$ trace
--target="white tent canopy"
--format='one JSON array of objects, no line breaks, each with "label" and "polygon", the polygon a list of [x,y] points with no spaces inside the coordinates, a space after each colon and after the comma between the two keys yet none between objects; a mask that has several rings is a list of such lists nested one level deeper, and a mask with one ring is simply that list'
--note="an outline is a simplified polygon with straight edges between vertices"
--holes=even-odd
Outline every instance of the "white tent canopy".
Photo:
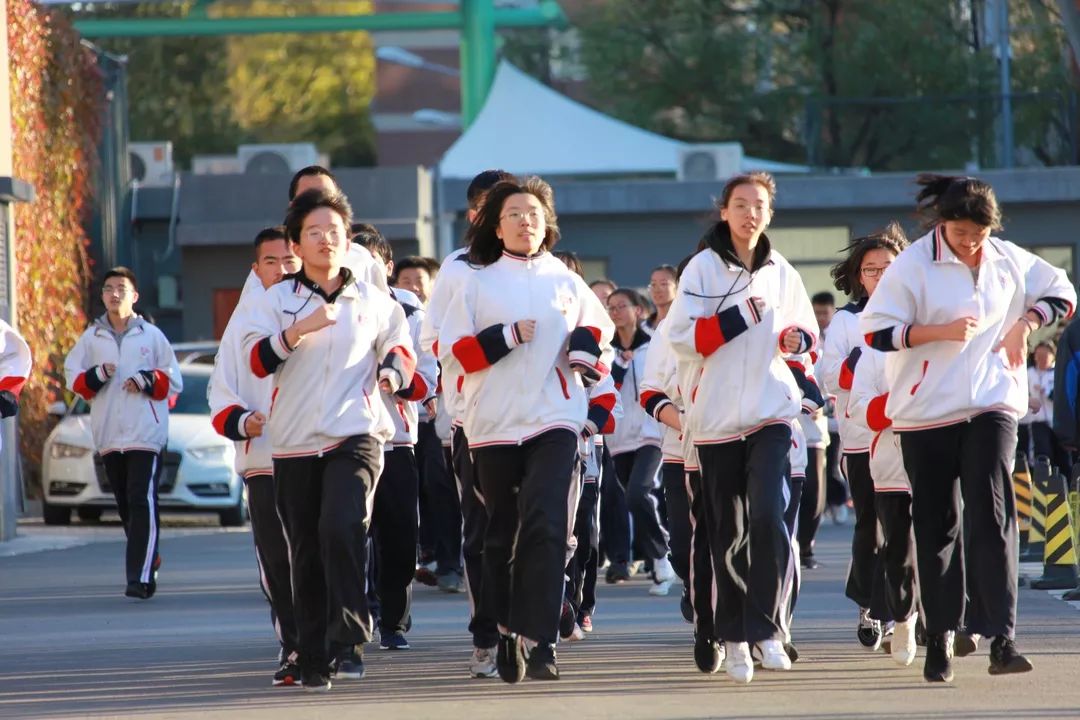
[{"label": "white tent canopy", "polygon": [[[562,95],[503,60],[500,64],[485,104],[473,123],[446,152],[438,166],[443,178],[470,179],[480,170],[497,167],[515,173],[532,173],[551,176],[572,176],[676,173],[680,150],[689,144],[647,131],[608,116]],[[742,171],[763,170],[774,172],[808,172],[806,167],[743,156]]]}]

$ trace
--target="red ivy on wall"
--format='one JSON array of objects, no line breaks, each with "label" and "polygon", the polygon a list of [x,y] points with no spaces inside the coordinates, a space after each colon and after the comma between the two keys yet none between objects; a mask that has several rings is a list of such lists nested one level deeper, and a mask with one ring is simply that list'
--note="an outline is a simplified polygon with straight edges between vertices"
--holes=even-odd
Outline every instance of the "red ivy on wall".
[{"label": "red ivy on wall", "polygon": [[34,185],[36,201],[14,205],[17,303],[18,326],[33,352],[34,370],[21,395],[20,424],[21,450],[27,469],[36,476],[40,468],[42,445],[49,430],[48,403],[61,398],[63,387],[63,359],[85,327],[90,266],[87,249],[89,241],[84,225],[92,210],[94,174],[102,118],[103,82],[95,58],[66,18],[29,0],[7,0],[7,28],[10,59],[13,142],[13,175]]}]

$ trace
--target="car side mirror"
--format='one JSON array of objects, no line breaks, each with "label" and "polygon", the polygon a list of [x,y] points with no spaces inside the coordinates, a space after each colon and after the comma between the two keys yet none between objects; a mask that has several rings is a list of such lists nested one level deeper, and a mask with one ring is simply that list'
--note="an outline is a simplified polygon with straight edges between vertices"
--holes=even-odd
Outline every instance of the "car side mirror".
[{"label": "car side mirror", "polygon": [[47,409],[48,415],[59,416],[63,416],[67,414],[68,410],[67,404],[62,401],[57,401],[50,404]]}]

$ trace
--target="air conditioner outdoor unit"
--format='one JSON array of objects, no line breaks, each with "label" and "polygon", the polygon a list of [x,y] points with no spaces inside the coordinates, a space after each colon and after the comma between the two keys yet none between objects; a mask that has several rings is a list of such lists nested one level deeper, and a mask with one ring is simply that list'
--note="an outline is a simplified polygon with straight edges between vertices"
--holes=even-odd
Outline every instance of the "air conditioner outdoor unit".
[{"label": "air conditioner outdoor unit", "polygon": [[243,170],[237,157],[233,155],[196,155],[192,157],[192,173],[198,175],[240,174]]},{"label": "air conditioner outdoor unit", "polygon": [[142,186],[155,186],[172,185],[174,178],[174,167],[172,154],[173,148],[172,143],[167,141],[159,142],[128,142],[129,153],[130,175],[133,180],[137,180]]},{"label": "air conditioner outdoor unit", "polygon": [[691,145],[679,150],[677,179],[681,181],[716,181],[723,180],[739,173],[742,167],[743,151],[741,143],[726,143]]},{"label": "air conditioner outdoor unit", "polygon": [[295,144],[263,144],[239,145],[237,155],[242,171],[248,174],[291,174],[302,168],[319,163],[319,153],[313,143],[297,143]]}]

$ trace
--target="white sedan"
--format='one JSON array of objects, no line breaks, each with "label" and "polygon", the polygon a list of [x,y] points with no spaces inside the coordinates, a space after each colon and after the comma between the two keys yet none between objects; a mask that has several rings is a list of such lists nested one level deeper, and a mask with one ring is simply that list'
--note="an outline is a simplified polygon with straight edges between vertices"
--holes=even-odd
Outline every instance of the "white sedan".
[{"label": "white sedan", "polygon": [[[182,367],[183,390],[176,398],[169,417],[169,433],[159,485],[159,507],[162,512],[175,511],[217,513],[223,526],[242,526],[246,518],[243,482],[234,469],[235,448],[232,442],[217,434],[213,428],[207,398],[207,386],[212,369],[210,365],[190,364]],[[70,408],[55,407],[64,417],[46,439],[43,453],[44,521],[53,525],[70,523],[72,508],[83,520],[97,520],[105,509],[115,509],[116,505],[99,457],[94,453],[88,405],[78,397]]]}]

